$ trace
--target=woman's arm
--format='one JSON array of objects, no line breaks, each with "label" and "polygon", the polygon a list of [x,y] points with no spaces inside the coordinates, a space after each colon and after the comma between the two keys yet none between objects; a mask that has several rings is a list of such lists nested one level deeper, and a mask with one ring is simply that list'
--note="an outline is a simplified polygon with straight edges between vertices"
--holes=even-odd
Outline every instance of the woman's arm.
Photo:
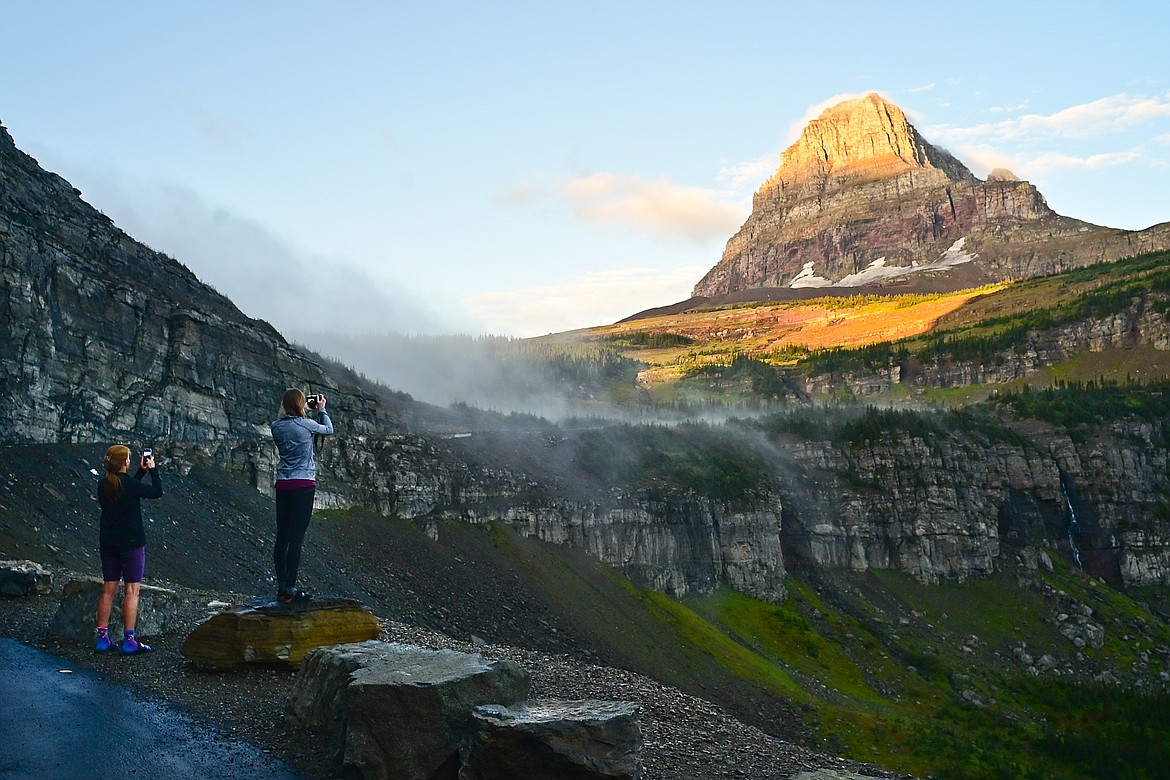
[{"label": "woman's arm", "polygon": [[140,469],[138,474],[148,473],[150,476],[151,485],[147,486],[140,481],[140,477],[136,475],[135,484],[139,486],[138,496],[141,498],[157,498],[161,497],[163,492],[161,478],[158,468],[156,467],[148,470]]},{"label": "woman's arm", "polygon": [[300,422],[304,423],[307,430],[314,434],[327,435],[334,433],[334,428],[327,411],[322,409],[317,411],[321,421],[319,422],[310,418],[299,418]]}]

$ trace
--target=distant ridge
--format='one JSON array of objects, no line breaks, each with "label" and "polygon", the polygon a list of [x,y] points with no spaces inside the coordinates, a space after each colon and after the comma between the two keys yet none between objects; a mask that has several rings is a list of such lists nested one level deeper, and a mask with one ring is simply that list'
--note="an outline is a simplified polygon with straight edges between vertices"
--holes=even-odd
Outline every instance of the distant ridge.
[{"label": "distant ridge", "polygon": [[981,181],[957,158],[924,140],[899,107],[873,93],[832,106],[805,127],[799,139],[783,152],[778,170],[755,192],[752,215],[727,243],[722,259],[693,289],[694,298],[713,298],[761,288],[818,288],[822,294],[855,294],[858,287],[902,288],[921,285],[916,280],[925,277],[935,280],[924,285],[943,292],[1011,278],[1027,278],[1170,248],[1170,222],[1136,232],[1098,226],[1056,214],[1035,187],[1000,168]]}]

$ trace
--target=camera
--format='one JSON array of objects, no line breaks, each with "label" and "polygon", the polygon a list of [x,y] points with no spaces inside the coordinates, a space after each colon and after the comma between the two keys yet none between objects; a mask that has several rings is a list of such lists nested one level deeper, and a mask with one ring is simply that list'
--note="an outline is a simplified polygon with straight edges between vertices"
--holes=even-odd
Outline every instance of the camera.
[{"label": "camera", "polygon": [[313,394],[306,397],[306,405],[311,409],[315,409],[319,406],[322,396],[319,394]]}]

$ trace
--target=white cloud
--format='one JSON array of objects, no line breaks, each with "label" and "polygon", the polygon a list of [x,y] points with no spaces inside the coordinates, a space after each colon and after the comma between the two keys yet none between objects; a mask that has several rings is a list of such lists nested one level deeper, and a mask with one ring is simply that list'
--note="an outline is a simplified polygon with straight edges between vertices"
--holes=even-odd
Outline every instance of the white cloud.
[{"label": "white cloud", "polygon": [[85,199],[104,210],[128,235],[175,258],[227,297],[249,316],[266,320],[291,339],[308,332],[329,330],[341,332],[436,332],[445,324],[435,312],[404,290],[377,281],[367,270],[344,258],[325,257],[304,251],[255,220],[206,203],[198,194],[180,185],[123,180],[117,175],[99,174],[89,179]]},{"label": "white cloud", "polygon": [[462,304],[483,323],[487,333],[529,337],[612,323],[648,308],[672,304],[689,298],[694,285],[709,268],[693,266],[669,269],[630,268],[584,274],[554,285],[486,292],[464,298]]},{"label": "white cloud", "polygon": [[1163,95],[1144,97],[1121,94],[1066,108],[1048,115],[1025,114],[1013,119],[981,124],[965,128],[948,125],[939,125],[923,130],[927,137],[954,144],[1049,140],[1055,138],[1082,140],[1120,134],[1150,121],[1170,119],[1170,93]]},{"label": "white cloud", "polygon": [[955,149],[949,149],[977,176],[984,179],[993,170],[997,168],[1008,169],[1021,178],[1028,178],[1025,174],[1026,162],[1019,157],[985,145],[971,145]]},{"label": "white cloud", "polygon": [[717,180],[726,185],[731,192],[739,194],[751,194],[778,169],[780,158],[780,152],[772,152],[748,161],[725,164],[718,173]]},{"label": "white cloud", "polygon": [[1011,113],[1016,113],[1025,109],[1026,109],[1028,104],[1025,101],[1014,106],[994,106],[988,109],[990,113],[1002,113],[1006,114]]},{"label": "white cloud", "polygon": [[726,202],[722,194],[706,188],[678,185],[664,178],[648,181],[636,176],[627,176],[611,173],[598,173],[561,183],[558,194],[573,207],[578,217],[589,222],[607,224],[627,224],[661,234],[681,236],[700,243],[725,239],[741,225],[747,215],[744,206]]},{"label": "white cloud", "polygon": [[905,91],[911,93],[919,93],[929,91],[935,89],[937,84],[933,82],[928,84],[910,88]]},{"label": "white cloud", "polygon": [[1039,177],[1052,171],[1063,169],[1098,169],[1115,167],[1142,159],[1143,155],[1137,151],[1132,150],[1126,152],[1102,153],[1085,156],[1078,156],[1057,152],[1046,153],[1027,160],[1021,169],[1033,176]]}]

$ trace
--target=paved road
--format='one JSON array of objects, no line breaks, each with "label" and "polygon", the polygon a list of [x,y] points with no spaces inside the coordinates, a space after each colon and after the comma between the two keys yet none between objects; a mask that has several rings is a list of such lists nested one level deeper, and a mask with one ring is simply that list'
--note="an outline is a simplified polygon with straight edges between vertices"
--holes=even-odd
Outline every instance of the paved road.
[{"label": "paved road", "polygon": [[182,711],[165,704],[143,699],[129,689],[111,682],[94,673],[75,669],[66,661],[10,639],[0,637],[0,779],[9,780],[73,780],[79,778],[160,778],[192,780],[210,777],[291,780],[302,777],[287,765],[253,747],[196,721]]}]

